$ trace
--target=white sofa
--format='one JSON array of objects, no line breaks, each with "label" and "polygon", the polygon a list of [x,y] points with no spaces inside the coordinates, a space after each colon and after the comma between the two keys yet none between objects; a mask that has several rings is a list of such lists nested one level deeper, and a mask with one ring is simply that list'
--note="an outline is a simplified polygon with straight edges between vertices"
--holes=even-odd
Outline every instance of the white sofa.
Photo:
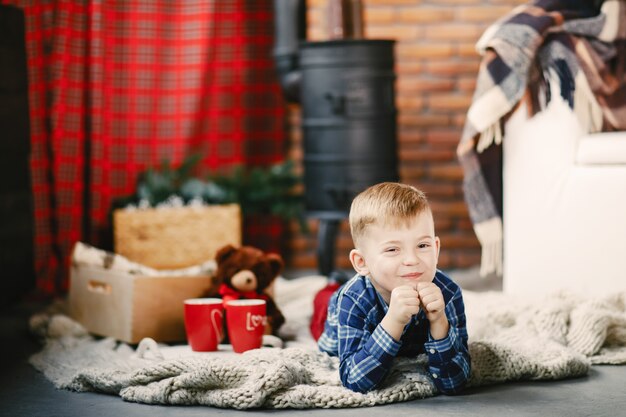
[{"label": "white sofa", "polygon": [[603,294],[626,288],[626,132],[604,133],[585,135],[571,110],[557,93],[547,109],[528,120],[525,109],[519,109],[507,122],[503,144],[503,199],[504,249],[503,290],[508,293],[543,294],[562,289],[588,294]]}]

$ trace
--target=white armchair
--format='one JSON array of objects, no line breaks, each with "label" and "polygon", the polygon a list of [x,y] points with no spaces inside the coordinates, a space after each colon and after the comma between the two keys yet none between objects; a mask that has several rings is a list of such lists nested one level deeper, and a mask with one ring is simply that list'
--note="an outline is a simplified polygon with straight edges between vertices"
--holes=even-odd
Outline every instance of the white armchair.
[{"label": "white armchair", "polygon": [[507,122],[503,144],[503,199],[504,249],[503,290],[510,293],[548,293],[555,290],[564,289],[585,293],[600,294],[626,288],[626,132],[604,133],[585,135],[572,111],[558,94],[554,94],[548,109],[527,120],[525,109],[520,108]]}]

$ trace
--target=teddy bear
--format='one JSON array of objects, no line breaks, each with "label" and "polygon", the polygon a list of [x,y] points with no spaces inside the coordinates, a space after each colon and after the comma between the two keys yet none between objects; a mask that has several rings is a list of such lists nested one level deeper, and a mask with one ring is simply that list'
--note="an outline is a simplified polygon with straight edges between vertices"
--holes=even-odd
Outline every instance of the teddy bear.
[{"label": "teddy bear", "polygon": [[220,295],[225,303],[230,300],[245,298],[250,299],[264,299],[266,303],[267,326],[264,333],[278,336],[278,331],[285,321],[284,316],[272,298],[271,286],[284,267],[284,262],[280,255],[272,253],[266,253],[259,249],[251,246],[244,246],[238,247],[228,244],[218,250],[215,257],[217,268],[214,277]]}]

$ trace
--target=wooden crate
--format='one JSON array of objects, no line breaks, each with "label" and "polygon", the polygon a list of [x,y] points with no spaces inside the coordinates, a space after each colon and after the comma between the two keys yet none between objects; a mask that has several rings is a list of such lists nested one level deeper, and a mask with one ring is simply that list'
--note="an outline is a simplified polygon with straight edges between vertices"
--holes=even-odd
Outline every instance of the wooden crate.
[{"label": "wooden crate", "polygon": [[73,265],[70,272],[70,283],[69,300],[71,316],[90,332],[98,335],[110,337],[129,343],[135,344],[145,337],[149,337],[159,342],[177,342],[186,340],[184,324],[184,308],[183,301],[188,298],[202,297],[213,289],[212,277],[205,275],[192,276],[160,277],[139,276],[124,272],[111,270],[95,266]]}]

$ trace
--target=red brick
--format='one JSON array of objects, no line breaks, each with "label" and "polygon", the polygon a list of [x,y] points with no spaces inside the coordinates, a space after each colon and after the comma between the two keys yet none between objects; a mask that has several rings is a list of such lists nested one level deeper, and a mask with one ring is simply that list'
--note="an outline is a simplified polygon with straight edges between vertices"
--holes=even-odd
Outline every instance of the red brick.
[{"label": "red brick", "polygon": [[421,0],[364,0],[364,4],[365,3],[370,6],[379,5],[387,6],[398,5],[404,6],[405,5],[414,6],[412,7],[418,6],[421,2]]},{"label": "red brick", "polygon": [[402,148],[399,153],[399,158],[404,161],[421,162],[430,162],[428,161],[436,162],[449,161],[456,158],[456,152],[452,149],[435,149],[431,148],[421,149],[410,149]]},{"label": "red brick", "polygon": [[400,160],[399,169],[399,173],[400,177],[403,182],[409,182],[421,179],[424,175],[425,171],[423,167],[419,166],[410,165],[404,164]]},{"label": "red brick", "polygon": [[[451,219],[447,217],[440,216],[434,218],[435,228],[436,235],[442,232],[447,231],[452,229],[454,224],[452,220]],[[421,189],[424,190],[423,186]]]},{"label": "red brick", "polygon": [[414,61],[399,61],[401,62],[396,62],[396,66],[395,71],[399,76],[408,75],[420,74],[426,66],[423,63]]},{"label": "red brick", "polygon": [[341,253],[336,256],[335,261],[335,267],[338,269],[346,270],[350,273],[352,273],[352,267],[351,263],[349,259],[349,252],[347,253]]},{"label": "red brick", "polygon": [[348,252],[354,248],[354,245],[351,237],[349,235],[347,236],[339,236],[336,241],[336,248],[337,250],[341,250],[343,252]]},{"label": "red brick", "polygon": [[460,230],[468,231],[472,231],[473,233],[473,225],[469,217],[465,218],[458,219],[457,224],[457,228]]},{"label": "red brick", "polygon": [[470,74],[475,76],[477,75],[480,63],[479,59],[450,59],[448,60],[431,60],[427,62],[426,67],[424,71],[428,73],[440,76],[452,75],[457,76],[464,74]]},{"label": "red brick", "polygon": [[396,89],[399,94],[403,94],[421,92],[429,92],[452,91],[455,83],[453,79],[433,79],[425,77],[409,76],[401,77],[397,80]]},{"label": "red brick", "polygon": [[[455,126],[463,127],[465,124],[467,111],[463,111],[462,113],[459,113],[453,116],[452,123]],[[469,110],[469,106],[468,109],[466,110]]]},{"label": "red brick", "polygon": [[421,43],[417,44],[413,43],[403,43],[396,46],[396,55],[400,60],[407,59],[416,59],[440,57],[451,57],[454,53],[454,47],[453,43],[447,43],[439,42],[435,43],[430,42],[426,43]]},{"label": "red brick", "polygon": [[310,41],[321,41],[328,40],[329,38],[327,31],[325,28],[318,28],[314,27],[307,30],[307,40]]},{"label": "red brick", "polygon": [[290,258],[288,266],[292,268],[301,269],[318,269],[318,263],[316,257],[303,253],[298,252],[293,254]]},{"label": "red brick", "polygon": [[470,58],[479,59],[480,55],[476,49],[475,42],[462,42],[456,45],[457,51],[456,55],[460,58]]},{"label": "red brick", "polygon": [[324,9],[327,5],[328,0],[307,0],[307,9],[308,7],[307,13],[309,13],[312,8],[319,8]]},{"label": "red brick", "polygon": [[302,251],[315,249],[314,242],[308,237],[301,235],[293,236],[290,240],[288,247],[294,250],[300,250]]},{"label": "red brick", "polygon": [[462,132],[458,129],[450,128],[432,129],[432,128],[427,131],[425,138],[426,142],[434,146],[441,146],[452,147],[456,148],[456,145],[459,143]]},{"label": "red brick", "polygon": [[443,24],[438,24],[430,26],[424,31],[424,38],[426,39],[438,41],[446,40],[455,41],[477,41],[483,31],[483,27],[472,24],[454,23],[445,23]]},{"label": "red brick", "polygon": [[525,4],[529,3],[525,0],[491,0],[492,3],[501,4],[505,4],[510,6],[512,8],[511,9],[518,5]]},{"label": "red brick", "polygon": [[454,217],[464,217],[468,215],[467,205],[462,201],[447,201],[443,202],[434,200],[430,202],[432,210],[435,216]]},{"label": "red brick", "polygon": [[396,98],[396,107],[401,110],[414,109],[422,109],[424,102],[424,98],[418,95],[411,95],[399,94]]},{"label": "red brick", "polygon": [[444,248],[442,248],[439,255],[438,262],[438,267],[442,269],[447,269],[451,267],[452,265],[452,255],[450,251]]},{"label": "red brick", "polygon": [[398,21],[405,23],[433,23],[435,22],[440,23],[446,21],[452,21],[454,16],[454,10],[450,8],[430,7],[421,7],[417,8],[406,8],[398,13]]},{"label": "red brick", "polygon": [[404,144],[409,144],[420,143],[424,141],[424,134],[419,131],[412,130],[400,129],[398,133],[398,142]]},{"label": "red brick", "polygon": [[319,28],[324,29],[327,20],[327,16],[324,9],[320,8],[311,8],[309,7],[306,15],[308,28],[312,28],[315,27]]},{"label": "red brick", "polygon": [[[459,251],[453,255],[453,262],[455,268],[467,268],[479,265],[481,259],[480,250],[469,251],[465,249],[464,251]],[[477,248],[479,245],[477,241],[476,241]]]},{"label": "red brick", "polygon": [[292,235],[297,235],[299,234],[307,238],[316,237],[318,227],[318,223],[319,223],[317,219],[307,219],[306,222],[308,227],[310,231],[309,235],[306,235],[301,232],[298,222],[295,220],[289,223],[289,230]]},{"label": "red brick", "polygon": [[[444,199],[446,200],[456,196],[458,197],[457,188],[454,184],[437,182],[438,183],[427,183],[421,184],[418,188],[425,192],[429,199]],[[456,224],[447,218],[444,220],[449,221],[450,225]]]},{"label": "red brick", "polygon": [[500,6],[489,5],[487,6],[461,7],[456,8],[456,20],[464,22],[482,22],[487,24],[491,24],[511,11],[512,7],[504,5]]},{"label": "red brick", "polygon": [[461,181],[463,178],[463,172],[461,166],[457,164],[436,164],[428,168],[428,173],[432,178],[443,179],[457,180]]},{"label": "red brick", "polygon": [[386,25],[370,25],[365,28],[366,38],[373,39],[388,39],[405,40],[417,38],[422,33],[422,29],[417,26],[408,26]]},{"label": "red brick", "polygon": [[476,83],[476,76],[462,76],[458,78],[457,82],[458,90],[460,91],[473,93],[475,91]]},{"label": "red brick", "polygon": [[372,24],[388,23],[392,23],[396,21],[395,9],[391,7],[369,7],[366,5],[364,12],[364,19],[366,27]]},{"label": "red brick", "polygon": [[299,148],[293,148],[289,150],[287,157],[292,160],[302,160],[303,156],[303,151],[301,147],[297,147]]},{"label": "red brick", "polygon": [[301,111],[299,106],[297,107],[294,105],[290,105],[287,112],[288,120],[289,123],[294,125],[298,125],[300,124],[301,116]]},{"label": "red brick", "polygon": [[427,104],[428,108],[432,109],[441,110],[456,110],[467,111],[472,101],[472,97],[468,94],[432,94],[428,99]]},{"label": "red brick", "polygon": [[484,1],[480,0],[440,0],[436,3],[442,5],[470,5],[475,4],[477,5],[484,4]]},{"label": "red brick", "polygon": [[476,245],[476,238],[465,234],[460,234],[456,233],[452,234],[448,233],[440,233],[439,236],[441,241],[441,245],[451,249],[459,249],[474,248]]},{"label": "red brick", "polygon": [[451,120],[448,115],[434,114],[408,114],[400,113],[398,122],[402,126],[428,127],[435,126],[448,126]]}]

